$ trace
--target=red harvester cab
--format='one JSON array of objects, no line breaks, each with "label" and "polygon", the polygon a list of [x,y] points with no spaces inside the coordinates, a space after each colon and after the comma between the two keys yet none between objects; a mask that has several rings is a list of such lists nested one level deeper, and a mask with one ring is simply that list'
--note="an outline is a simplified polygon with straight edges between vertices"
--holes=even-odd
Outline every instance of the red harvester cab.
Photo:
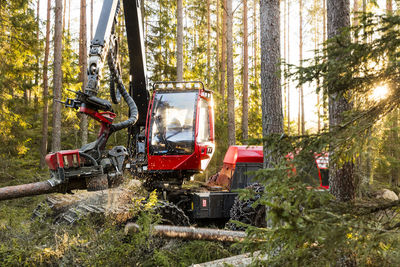
[{"label": "red harvester cab", "polygon": [[157,173],[171,173],[174,175],[178,173],[184,178],[205,170],[213,155],[215,146],[214,139],[214,120],[213,99],[212,92],[204,89],[203,83],[199,82],[158,82],[153,85],[154,92],[150,102],[148,115],[146,124],[147,158],[148,162],[147,171]]}]

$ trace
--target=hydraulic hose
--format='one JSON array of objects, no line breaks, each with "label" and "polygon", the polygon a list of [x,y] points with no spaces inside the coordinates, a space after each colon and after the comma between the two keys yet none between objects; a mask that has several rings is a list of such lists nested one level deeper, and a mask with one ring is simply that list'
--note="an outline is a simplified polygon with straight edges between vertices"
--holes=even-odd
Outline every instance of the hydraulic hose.
[{"label": "hydraulic hose", "polygon": [[90,155],[83,152],[79,152],[79,154],[81,157],[89,159],[93,164],[94,166],[98,166],[98,164],[96,160],[91,156]]},{"label": "hydraulic hose", "polygon": [[117,83],[117,86],[119,91],[127,104],[128,104],[130,117],[127,120],[111,125],[110,132],[110,134],[114,132],[128,127],[135,124],[137,122],[138,118],[138,110],[136,104],[125,88],[125,87],[114,60],[114,56],[111,50],[110,51],[108,57],[108,64],[113,78],[115,83]]},{"label": "hydraulic hose", "polygon": [[132,98],[128,93],[125,88],[125,87],[122,83],[121,77],[120,79],[119,77],[120,82],[118,82],[118,89],[120,92],[126,103],[128,104],[130,117],[127,120],[111,125],[111,133],[128,127],[135,124],[137,122],[138,118],[138,110],[136,104]]}]

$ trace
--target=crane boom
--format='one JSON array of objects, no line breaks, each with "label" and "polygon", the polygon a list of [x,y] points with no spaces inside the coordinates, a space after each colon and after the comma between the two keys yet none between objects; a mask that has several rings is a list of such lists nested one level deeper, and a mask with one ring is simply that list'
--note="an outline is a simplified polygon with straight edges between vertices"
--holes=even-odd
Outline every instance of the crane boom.
[{"label": "crane boom", "polygon": [[149,99],[149,95],[147,83],[146,62],[144,43],[143,27],[142,23],[140,1],[123,0],[126,30],[129,53],[130,69],[131,82],[130,83],[130,94],[137,105],[138,109],[139,117],[136,125],[145,127],[148,105]]}]

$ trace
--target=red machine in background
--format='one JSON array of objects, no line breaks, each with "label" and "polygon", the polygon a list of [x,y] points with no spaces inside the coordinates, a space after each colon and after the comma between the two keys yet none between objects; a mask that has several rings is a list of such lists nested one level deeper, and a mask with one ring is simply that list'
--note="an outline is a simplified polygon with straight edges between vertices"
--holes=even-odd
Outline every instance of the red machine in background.
[{"label": "red machine in background", "polygon": [[[262,168],[263,164],[263,146],[230,146],[225,155],[223,166],[218,176],[214,177],[209,183],[211,185],[220,186],[228,190],[244,188],[250,185],[254,182],[246,173],[250,172],[250,173]],[[329,184],[328,177],[329,179],[328,165],[329,161],[327,153],[318,154],[314,152],[314,161],[308,166],[307,173],[313,176],[308,181],[311,185],[316,185],[316,188],[323,189],[329,189]],[[288,163],[293,159],[293,155],[291,154],[287,156]],[[296,168],[293,167],[291,171],[296,172]]]},{"label": "red machine in background", "polygon": [[[199,219],[212,218],[228,219],[232,217],[231,210],[238,200],[235,190],[251,186],[255,183],[254,178],[255,172],[263,167],[263,146],[230,146],[225,155],[222,168],[218,174],[210,178],[208,185],[211,190],[206,192],[194,193],[192,217]],[[314,154],[314,160],[307,166],[305,171],[311,176],[306,182],[317,189],[329,189],[328,174],[328,156],[325,152],[324,154]],[[240,220],[237,217],[232,219]]]}]

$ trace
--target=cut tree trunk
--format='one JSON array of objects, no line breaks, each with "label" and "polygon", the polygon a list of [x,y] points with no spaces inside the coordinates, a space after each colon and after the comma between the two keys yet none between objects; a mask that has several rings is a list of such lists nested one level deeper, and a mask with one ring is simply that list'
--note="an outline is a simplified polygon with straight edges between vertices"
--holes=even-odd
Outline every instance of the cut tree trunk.
[{"label": "cut tree trunk", "polygon": [[[226,230],[207,228],[199,228],[183,226],[157,225],[154,225],[152,229],[152,233],[161,237],[178,238],[193,240],[204,240],[226,242],[234,242],[243,241],[247,234],[243,231],[236,231]],[[125,227],[125,233],[128,234],[135,233],[140,230],[140,226],[134,223],[128,223]]]}]

